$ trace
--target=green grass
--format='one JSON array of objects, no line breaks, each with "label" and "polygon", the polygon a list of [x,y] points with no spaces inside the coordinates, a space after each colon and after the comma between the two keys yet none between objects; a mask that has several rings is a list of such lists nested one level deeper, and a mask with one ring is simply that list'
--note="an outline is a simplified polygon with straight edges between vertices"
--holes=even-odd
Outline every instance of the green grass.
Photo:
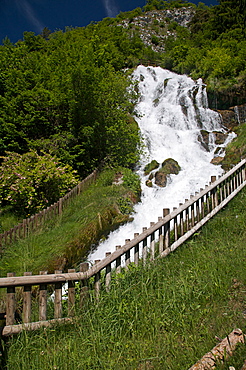
[{"label": "green grass", "polygon": [[[186,370],[218,343],[215,336],[223,338],[235,328],[239,327],[246,333],[245,311],[246,307],[246,255],[245,251],[246,229],[246,189],[244,189],[193,238],[168,257],[142,266],[131,265],[128,272],[124,271],[113,279],[109,294],[102,290],[99,302],[95,302],[92,295],[84,309],[76,318],[74,324],[67,325],[31,333],[23,333],[10,339],[8,346],[8,370],[27,369],[50,369],[68,370],[73,369],[90,370],[94,369],[135,370],[149,369],[162,370]],[[229,360],[228,365],[221,368],[228,369],[229,364],[239,370],[246,358],[246,346],[242,345],[238,350],[237,356]]]},{"label": "green grass", "polygon": [[14,272],[19,275],[26,271],[31,271],[37,273],[42,270],[47,270],[52,273],[56,269],[65,269],[74,267],[85,258],[86,254],[93,243],[96,243],[100,238],[105,236],[109,231],[128,219],[128,214],[132,206],[131,198],[136,198],[135,192],[137,184],[134,184],[134,189],[131,188],[129,182],[126,181],[127,185],[111,185],[116,172],[112,170],[108,170],[103,172],[96,183],[91,186],[79,196],[72,200],[71,204],[65,208],[62,214],[47,222],[36,232],[24,239],[21,239],[4,249],[3,255],[0,261],[0,276],[6,276],[7,272]]},{"label": "green grass", "polygon": [[19,218],[19,217],[8,208],[6,208],[0,210],[0,233],[2,233],[9,230],[15,226],[20,222],[23,220]]},{"label": "green grass", "polygon": [[242,123],[233,129],[233,130],[237,135],[237,136],[231,143],[230,142],[226,148],[226,155],[222,163],[224,169],[227,171],[231,169],[232,165],[236,165],[241,159],[246,158],[246,123]]}]

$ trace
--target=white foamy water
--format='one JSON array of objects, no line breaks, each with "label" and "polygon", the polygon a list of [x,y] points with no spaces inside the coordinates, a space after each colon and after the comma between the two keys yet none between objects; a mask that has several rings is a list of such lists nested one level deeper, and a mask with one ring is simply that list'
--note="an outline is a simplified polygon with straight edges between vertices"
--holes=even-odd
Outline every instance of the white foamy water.
[{"label": "white foamy water", "polygon": [[[146,147],[137,171],[141,177],[142,194],[140,203],[135,206],[133,215],[134,221],[124,225],[110,234],[107,240],[103,242],[89,255],[88,260],[104,259],[106,252],[114,252],[116,245],[125,245],[125,239],[133,239],[135,233],[141,233],[143,227],[149,227],[151,222],[158,222],[158,216],[163,216],[163,208],[170,208],[177,207],[193,194],[209,183],[212,175],[218,176],[224,171],[218,166],[209,163],[214,156],[215,147],[212,131],[224,132],[219,114],[208,109],[206,89],[201,79],[194,81],[185,75],[181,76],[159,67],[150,67],[138,66],[132,77],[139,82],[140,99],[136,109],[138,114],[136,118]],[[166,188],[161,188],[155,185],[151,188],[145,185],[146,179],[143,169],[153,158],[161,164],[166,158],[173,158],[179,163],[181,170],[178,175],[171,175]],[[209,152],[204,149],[197,139],[201,129],[211,132],[209,139]]]}]

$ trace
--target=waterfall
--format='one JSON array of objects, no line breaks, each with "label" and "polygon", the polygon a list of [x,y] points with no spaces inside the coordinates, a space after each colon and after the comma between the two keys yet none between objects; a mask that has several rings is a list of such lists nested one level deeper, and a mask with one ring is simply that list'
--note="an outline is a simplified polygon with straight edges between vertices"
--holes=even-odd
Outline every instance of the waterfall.
[{"label": "waterfall", "polygon": [[[159,67],[150,67],[138,66],[133,75],[133,79],[138,82],[140,98],[136,108],[136,117],[145,146],[144,152],[138,166],[137,171],[141,178],[142,195],[141,200],[134,208],[133,221],[126,224],[110,234],[107,240],[101,243],[96,250],[89,255],[88,260],[103,259],[106,252],[113,252],[116,245],[125,245],[125,239],[132,239],[135,233],[141,233],[143,227],[149,227],[151,222],[158,222],[158,216],[163,216],[163,208],[170,208],[177,207],[193,194],[208,184],[212,175],[220,175],[223,171],[220,166],[216,166],[210,163],[214,155],[216,148],[213,131],[225,133],[219,114],[208,108],[206,89],[201,79],[194,81],[185,75],[179,75]],[[144,174],[144,168],[152,159],[161,164],[166,158],[172,158],[177,161],[182,170],[176,175],[170,175],[166,187],[161,188],[154,184],[150,187],[146,186],[147,178]],[[205,130],[208,134],[209,138],[206,150],[201,144],[201,130]]]}]

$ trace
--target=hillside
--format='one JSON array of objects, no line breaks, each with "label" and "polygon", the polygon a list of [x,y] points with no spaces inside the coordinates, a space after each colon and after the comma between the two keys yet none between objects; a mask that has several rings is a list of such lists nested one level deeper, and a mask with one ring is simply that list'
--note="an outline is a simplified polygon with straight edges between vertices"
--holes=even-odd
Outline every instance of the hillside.
[{"label": "hillside", "polygon": [[[1,108],[0,147],[0,155],[5,156],[6,151],[16,152],[22,154],[34,149],[39,153],[43,151],[55,155],[65,164],[71,165],[82,178],[102,162],[109,164],[131,166],[136,162],[138,157],[139,137],[137,127],[129,117],[133,113],[137,95],[135,89],[127,90],[130,83],[126,69],[133,68],[142,60],[149,60],[177,73],[187,74],[196,79],[201,77],[207,85],[210,108],[227,109],[232,106],[244,104],[246,96],[246,64],[245,17],[241,11],[241,1],[220,1],[220,5],[210,8],[201,3],[197,6],[180,0],[173,1],[149,0],[143,9],[138,8],[130,12],[121,13],[115,18],[106,18],[100,22],[79,28],[67,28],[65,32],[59,31],[51,33],[46,29],[39,35],[29,32],[24,32],[23,40],[13,44],[6,38],[0,48],[0,104]],[[117,144],[119,137],[121,145]]]},{"label": "hillside", "polygon": [[[54,194],[62,193],[97,167],[104,169],[99,180],[72,203],[60,217],[55,218],[28,239],[20,240],[5,251],[1,259],[0,271],[3,277],[9,271],[24,272],[76,267],[92,246],[110,230],[126,221],[139,194],[139,181],[132,172],[143,149],[139,128],[134,118],[136,104],[139,98],[139,87],[132,82],[130,77],[137,64],[154,64],[177,73],[189,75],[194,79],[202,78],[207,87],[210,107],[220,112],[225,126],[237,133],[237,137],[228,147],[223,166],[228,169],[246,155],[246,53],[244,0],[220,0],[219,5],[210,8],[201,3],[197,6],[182,0],[147,0],[145,7],[135,9],[84,27],[70,28],[52,33],[46,28],[40,35],[25,31],[23,40],[13,44],[6,38],[0,48],[0,148],[1,169],[0,197],[1,201],[0,216],[5,213],[18,218],[26,217],[54,201]],[[110,292],[102,290],[100,300],[94,301],[93,293],[72,324],[11,337],[9,342],[3,344],[2,365],[9,369],[76,369],[125,369],[144,370],[159,369],[182,370],[188,368],[216,344],[216,338],[223,338],[235,327],[240,327],[245,333],[245,268],[245,192],[245,188],[192,239],[170,256],[155,263],[132,265],[113,278]],[[224,364],[241,367],[245,352],[244,345],[243,356]],[[123,183],[114,184],[126,172]],[[56,176],[49,183],[51,171]],[[33,295],[34,307],[37,302]],[[22,195],[14,198],[15,193]]]},{"label": "hillside", "polygon": [[[79,179],[84,177],[96,167],[127,167],[133,169],[138,160],[142,149],[139,128],[134,119],[135,107],[139,97],[138,87],[129,78],[134,68],[140,63],[152,63],[179,73],[186,73],[195,79],[201,76],[207,85],[210,106],[217,109],[222,115],[224,125],[237,133],[238,137],[227,149],[227,154],[222,164],[226,170],[246,155],[245,136],[245,85],[246,81],[245,62],[246,58],[245,21],[243,14],[236,16],[241,8],[241,1],[221,1],[220,5],[211,8],[182,1],[159,1],[149,0],[143,9],[138,8],[81,28],[67,28],[65,32],[59,31],[51,33],[46,29],[39,35],[29,32],[24,33],[23,41],[12,44],[6,38],[0,48],[0,105],[1,109],[0,124],[0,153],[2,162],[0,191],[1,197],[1,216],[10,212],[12,220],[9,228],[14,226],[15,218],[22,219],[53,203]],[[6,229],[0,220],[1,231]]]}]

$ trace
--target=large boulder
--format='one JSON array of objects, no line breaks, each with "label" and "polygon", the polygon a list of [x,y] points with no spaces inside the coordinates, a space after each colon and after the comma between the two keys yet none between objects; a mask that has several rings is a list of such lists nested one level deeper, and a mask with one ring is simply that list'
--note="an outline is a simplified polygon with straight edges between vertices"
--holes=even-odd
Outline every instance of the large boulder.
[{"label": "large boulder", "polygon": [[170,174],[178,174],[181,168],[180,167],[177,161],[171,158],[167,158],[162,164],[162,166],[155,174],[155,184],[161,187],[165,187],[167,183],[168,178]]}]

